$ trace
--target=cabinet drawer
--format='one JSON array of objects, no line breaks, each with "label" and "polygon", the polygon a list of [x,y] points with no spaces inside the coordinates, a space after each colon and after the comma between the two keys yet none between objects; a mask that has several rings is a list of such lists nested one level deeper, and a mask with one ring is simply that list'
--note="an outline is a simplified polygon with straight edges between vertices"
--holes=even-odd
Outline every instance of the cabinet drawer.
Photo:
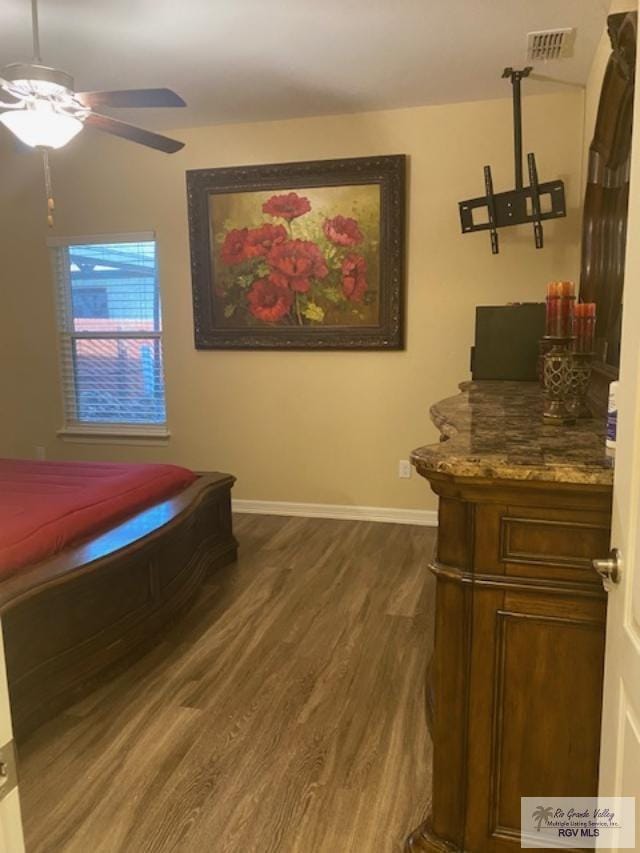
[{"label": "cabinet drawer", "polygon": [[523,577],[584,581],[597,585],[601,582],[591,566],[592,558],[605,556],[609,549],[610,530],[608,516],[596,511],[582,511],[516,506],[499,506],[481,505],[476,507],[474,567],[476,571]]}]

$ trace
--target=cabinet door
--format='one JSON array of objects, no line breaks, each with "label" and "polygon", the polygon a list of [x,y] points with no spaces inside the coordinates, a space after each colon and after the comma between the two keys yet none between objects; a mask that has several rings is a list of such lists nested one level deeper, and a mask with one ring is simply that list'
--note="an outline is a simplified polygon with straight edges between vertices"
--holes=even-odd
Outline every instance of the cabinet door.
[{"label": "cabinet door", "polygon": [[478,585],[474,589],[467,787],[467,814],[464,849],[499,853],[520,850],[520,797],[525,796],[596,795],[598,760],[605,606],[599,598],[566,593],[514,591]]}]

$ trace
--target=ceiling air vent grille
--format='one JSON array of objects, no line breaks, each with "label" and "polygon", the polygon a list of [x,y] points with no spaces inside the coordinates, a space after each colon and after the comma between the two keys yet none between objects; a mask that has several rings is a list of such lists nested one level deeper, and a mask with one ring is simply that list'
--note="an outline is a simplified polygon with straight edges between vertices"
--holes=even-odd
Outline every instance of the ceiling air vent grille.
[{"label": "ceiling air vent grille", "polygon": [[554,30],[531,32],[527,34],[527,59],[530,61],[553,60],[568,58],[573,55],[573,47],[576,31],[574,27]]}]

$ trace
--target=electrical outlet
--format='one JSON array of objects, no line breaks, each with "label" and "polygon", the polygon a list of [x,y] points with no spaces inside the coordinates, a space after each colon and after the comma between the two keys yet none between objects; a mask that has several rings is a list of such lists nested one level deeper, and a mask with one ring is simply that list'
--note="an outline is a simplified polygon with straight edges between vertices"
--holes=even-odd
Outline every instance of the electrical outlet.
[{"label": "electrical outlet", "polygon": [[398,464],[398,477],[406,479],[411,478],[412,474],[412,468],[411,464],[409,460],[400,460]]},{"label": "electrical outlet", "polygon": [[44,446],[35,446],[34,451],[35,449],[35,456],[36,460],[45,460],[46,456],[46,450]]}]

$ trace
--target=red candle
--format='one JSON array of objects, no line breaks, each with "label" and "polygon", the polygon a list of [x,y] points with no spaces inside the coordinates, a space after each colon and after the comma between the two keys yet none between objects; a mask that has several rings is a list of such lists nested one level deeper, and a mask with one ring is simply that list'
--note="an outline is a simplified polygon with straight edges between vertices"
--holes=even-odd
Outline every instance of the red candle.
[{"label": "red candle", "polygon": [[591,353],[594,349],[595,339],[596,303],[580,303],[575,306],[576,328],[576,352]]},{"label": "red candle", "polygon": [[556,282],[550,282],[547,286],[546,311],[546,336],[556,336],[557,332],[557,326],[559,301]]},{"label": "red candle", "polygon": [[573,321],[574,313],[573,309],[575,298],[575,283],[568,281],[550,282],[547,286],[546,317],[546,335],[554,337],[569,337],[573,335]]}]

